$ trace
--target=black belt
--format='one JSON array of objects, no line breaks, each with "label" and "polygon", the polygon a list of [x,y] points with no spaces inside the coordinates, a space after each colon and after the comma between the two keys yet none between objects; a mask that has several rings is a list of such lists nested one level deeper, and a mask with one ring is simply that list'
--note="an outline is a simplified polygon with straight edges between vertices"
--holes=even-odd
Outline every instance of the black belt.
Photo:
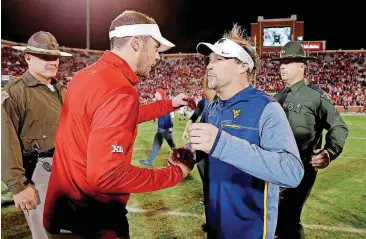
[{"label": "black belt", "polygon": [[54,151],[55,149],[53,148],[51,149],[50,150],[38,153],[38,157],[44,158],[47,157],[53,157]]}]

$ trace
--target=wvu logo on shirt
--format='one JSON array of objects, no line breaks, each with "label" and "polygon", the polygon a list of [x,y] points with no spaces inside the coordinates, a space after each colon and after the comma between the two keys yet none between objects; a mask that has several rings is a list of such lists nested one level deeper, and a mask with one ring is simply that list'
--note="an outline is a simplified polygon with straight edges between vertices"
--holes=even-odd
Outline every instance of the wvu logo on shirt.
[{"label": "wvu logo on shirt", "polygon": [[234,109],[232,110],[233,114],[233,117],[234,119],[238,117],[240,113],[241,109]]}]

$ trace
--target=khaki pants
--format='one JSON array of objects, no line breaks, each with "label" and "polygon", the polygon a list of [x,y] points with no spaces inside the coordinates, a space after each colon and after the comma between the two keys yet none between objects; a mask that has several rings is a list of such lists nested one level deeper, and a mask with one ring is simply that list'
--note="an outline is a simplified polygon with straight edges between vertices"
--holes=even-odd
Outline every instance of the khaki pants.
[{"label": "khaki pants", "polygon": [[24,211],[25,216],[30,229],[32,234],[32,238],[37,239],[48,239],[46,232],[43,225],[43,219],[44,203],[46,195],[48,183],[49,182],[50,172],[48,172],[42,167],[43,163],[47,162],[52,165],[52,158],[50,157],[48,158],[40,158],[36,165],[36,167],[33,174],[32,179],[35,185],[34,185],[38,193],[40,203],[35,209],[28,211]]}]

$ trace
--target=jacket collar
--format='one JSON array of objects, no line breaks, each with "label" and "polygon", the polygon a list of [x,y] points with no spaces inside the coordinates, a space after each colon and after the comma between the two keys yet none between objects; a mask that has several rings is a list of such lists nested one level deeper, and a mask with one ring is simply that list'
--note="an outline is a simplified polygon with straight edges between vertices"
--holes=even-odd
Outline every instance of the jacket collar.
[{"label": "jacket collar", "polygon": [[125,60],[124,60],[120,57],[110,51],[105,51],[103,55],[100,57],[99,61],[103,61],[110,65],[111,65],[119,69],[133,85],[139,83],[139,79]]},{"label": "jacket collar", "polygon": [[[39,85],[43,85],[40,81],[33,76],[29,71],[26,71],[21,77],[24,83],[29,87],[33,87]],[[52,78],[51,83],[52,85],[56,85],[61,87],[62,83],[55,78]]]},{"label": "jacket collar", "polygon": [[295,94],[301,87],[305,85],[305,80],[300,80],[302,81],[299,81],[290,87],[292,93]]},{"label": "jacket collar", "polygon": [[233,96],[227,100],[223,100],[219,99],[218,101],[219,105],[224,108],[224,106],[226,107],[230,107],[230,106],[235,104],[241,101],[248,101],[256,97],[257,97],[256,90],[252,85],[249,85],[248,87],[244,89],[237,93]]}]

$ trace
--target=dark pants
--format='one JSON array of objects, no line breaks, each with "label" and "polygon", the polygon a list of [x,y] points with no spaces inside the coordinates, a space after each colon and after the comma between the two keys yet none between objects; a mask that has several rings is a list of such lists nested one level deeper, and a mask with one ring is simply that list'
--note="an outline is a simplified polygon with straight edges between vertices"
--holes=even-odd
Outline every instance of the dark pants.
[{"label": "dark pants", "polygon": [[304,204],[308,197],[315,182],[317,173],[312,167],[307,167],[303,178],[300,184],[297,188],[290,188],[286,189],[280,193],[280,198],[277,224],[276,235],[280,239],[284,239],[288,238],[295,239],[301,239],[305,238],[303,226],[301,224],[301,214]]},{"label": "dark pants", "polygon": [[[86,239],[88,238],[81,237],[74,234],[65,234],[61,233],[56,235],[55,234],[51,234],[47,233],[48,239]],[[117,236],[112,232],[105,231],[105,232],[100,233],[100,235],[98,239],[117,239]],[[122,237],[118,237],[118,239],[130,239],[129,235]]]},{"label": "dark pants", "polygon": [[171,149],[173,149],[176,147],[172,134],[169,130],[170,129],[164,129],[158,128],[154,138],[152,149],[149,156],[147,160],[151,163],[156,157],[162,145],[164,139],[166,140]]},{"label": "dark pants", "polygon": [[[86,239],[88,238],[81,237],[74,234],[65,234],[61,233],[56,235],[55,234],[51,234],[47,233],[48,239]],[[101,233],[98,239],[102,239],[106,238],[111,239],[116,239],[117,237],[113,232],[110,232],[106,231]],[[119,237],[117,238],[120,239],[130,239],[129,235],[123,237]]]},{"label": "dark pants", "polygon": [[201,160],[196,163],[196,165],[200,175],[203,187],[204,200],[205,210],[205,215],[207,215],[206,211],[207,207],[206,208],[208,197],[208,177],[207,173],[208,169],[208,158],[207,160],[205,156],[202,160],[202,157],[198,154],[202,154],[202,152],[198,151],[196,151],[196,156],[197,158],[201,158]]},{"label": "dark pants", "polygon": [[202,183],[204,183],[205,167],[206,167],[205,160],[203,159],[198,162],[196,164],[200,177],[202,181]]},{"label": "dark pants", "polygon": [[[84,201],[71,199],[66,195],[57,198],[54,203],[54,212],[50,218],[48,219],[51,225],[49,229],[49,238],[56,238],[62,236],[66,238],[68,237],[73,238],[77,236],[81,238],[91,239],[110,238],[129,238],[129,225],[127,217],[127,211],[124,205],[118,201],[102,202],[96,201],[90,198]],[[66,234],[59,231],[63,229],[72,232],[72,234]]]}]

